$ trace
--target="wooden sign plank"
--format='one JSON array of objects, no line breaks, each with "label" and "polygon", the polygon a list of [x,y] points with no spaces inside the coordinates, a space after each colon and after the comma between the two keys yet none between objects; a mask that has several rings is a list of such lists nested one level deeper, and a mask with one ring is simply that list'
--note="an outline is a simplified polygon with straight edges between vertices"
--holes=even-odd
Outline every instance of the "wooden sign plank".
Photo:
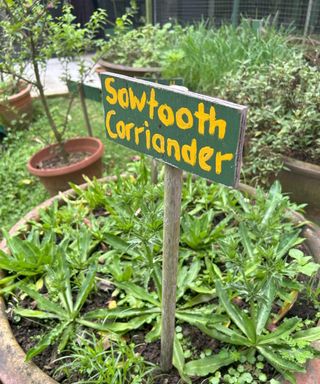
[{"label": "wooden sign plank", "polygon": [[239,179],[247,107],[191,92],[179,90],[172,87],[162,85],[111,73],[102,73],[101,77],[102,87],[102,97],[105,113],[105,125],[107,137],[112,140],[137,151],[142,152],[171,165],[213,181],[227,185],[236,187]]}]

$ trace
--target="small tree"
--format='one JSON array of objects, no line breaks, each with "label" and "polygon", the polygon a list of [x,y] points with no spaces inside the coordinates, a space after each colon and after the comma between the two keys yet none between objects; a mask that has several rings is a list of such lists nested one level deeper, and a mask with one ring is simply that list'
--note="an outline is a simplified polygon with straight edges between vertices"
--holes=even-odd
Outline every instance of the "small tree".
[{"label": "small tree", "polygon": [[[62,127],[58,127],[50,110],[44,90],[43,80],[41,76],[41,68],[45,68],[48,59],[57,55],[65,64],[76,58],[82,83],[86,72],[84,61],[81,56],[87,49],[96,49],[101,43],[101,39],[94,43],[94,37],[98,30],[103,25],[106,15],[104,11],[100,11],[94,14],[88,24],[83,28],[73,22],[74,18],[69,7],[65,7],[62,15],[57,21],[53,20],[48,7],[56,7],[60,1],[20,0],[2,0],[0,4],[0,13],[3,17],[0,22],[1,38],[1,56],[3,60],[0,64],[0,72],[7,74],[31,84],[38,90],[40,99],[52,131],[62,153],[66,157],[63,147],[63,136],[68,121],[67,116]],[[27,65],[33,76],[27,76],[25,71],[21,71],[22,65]],[[71,96],[67,113],[69,113],[74,95]]]},{"label": "small tree", "polygon": [[[2,72],[13,76],[33,85],[37,88],[44,110],[51,128],[58,143],[62,144],[62,137],[50,111],[47,100],[45,96],[43,83],[41,77],[41,72],[40,68],[45,65],[47,60],[51,57],[52,51],[50,45],[50,26],[52,22],[52,18],[47,8],[47,2],[41,2],[38,0],[31,1],[15,0],[3,0],[1,3],[1,10],[4,15],[3,19],[0,24],[2,34],[1,43],[1,54],[4,59],[0,67]],[[32,80],[20,71],[21,65],[15,65],[15,62],[19,63],[26,62],[30,64],[33,74]]]},{"label": "small tree", "polygon": [[[86,125],[89,136],[93,136],[93,134],[85,101],[84,92],[84,83],[86,79],[91,72],[93,67],[101,56],[101,48],[105,46],[105,39],[97,39],[96,36],[105,24],[107,15],[105,11],[101,9],[93,13],[88,23],[82,29],[79,23],[75,23],[76,18],[72,13],[72,8],[69,4],[63,7],[63,12],[62,16],[57,18],[56,22],[52,24],[51,32],[52,34],[52,49],[63,65],[64,71],[64,80],[67,84],[71,79],[70,63],[77,65],[78,76],[77,78],[78,86],[79,95]],[[86,60],[85,55],[94,51],[98,52],[90,58],[90,62]]]}]

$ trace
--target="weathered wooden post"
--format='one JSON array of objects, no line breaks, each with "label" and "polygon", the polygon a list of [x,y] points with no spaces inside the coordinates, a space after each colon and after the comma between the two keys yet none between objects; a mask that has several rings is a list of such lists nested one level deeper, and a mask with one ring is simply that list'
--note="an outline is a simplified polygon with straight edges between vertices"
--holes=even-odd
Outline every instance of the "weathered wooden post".
[{"label": "weathered wooden post", "polygon": [[239,180],[246,113],[246,107],[191,92],[181,88],[167,86],[105,72],[101,75],[102,87],[102,96],[105,112],[105,130],[108,138],[125,146],[147,154],[158,160],[165,162],[165,180],[163,242],[161,333],[161,369],[167,372],[172,367],[175,324],[176,289],[180,230],[180,217],[182,182],[182,170],[193,173],[202,177],[230,186],[236,186]]},{"label": "weathered wooden post", "polygon": [[182,184],[182,170],[166,164],[165,167],[164,193],[164,218],[163,241],[162,294],[162,310],[161,329],[162,331],[160,364],[163,371],[166,372],[172,368],[173,348],[172,340],[174,339],[175,321],[176,295],[177,271],[179,249],[180,231],[181,196]]}]

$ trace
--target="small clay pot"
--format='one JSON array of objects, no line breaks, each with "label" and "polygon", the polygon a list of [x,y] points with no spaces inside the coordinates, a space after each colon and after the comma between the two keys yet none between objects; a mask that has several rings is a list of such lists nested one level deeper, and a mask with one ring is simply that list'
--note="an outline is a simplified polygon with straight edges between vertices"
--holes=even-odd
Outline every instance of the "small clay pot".
[{"label": "small clay pot", "polygon": [[51,196],[56,195],[59,191],[64,191],[70,188],[69,183],[80,184],[84,183],[83,175],[84,175],[91,179],[94,177],[99,178],[102,176],[103,169],[102,158],[104,150],[104,145],[99,139],[91,137],[84,137],[82,138],[76,138],[68,140],[63,144],[64,149],[67,153],[78,152],[89,152],[90,156],[80,161],[67,166],[64,166],[56,168],[40,168],[38,164],[49,160],[55,156],[59,145],[57,144],[46,147],[35,154],[29,161],[27,165],[28,171],[33,175],[37,176],[43,184]]},{"label": "small clay pot", "polygon": [[20,120],[25,114],[28,119],[31,119],[32,113],[32,104],[31,91],[32,85],[20,81],[20,89],[19,93],[13,95],[8,97],[5,101],[0,101],[0,115],[5,125],[12,126],[12,120]]}]

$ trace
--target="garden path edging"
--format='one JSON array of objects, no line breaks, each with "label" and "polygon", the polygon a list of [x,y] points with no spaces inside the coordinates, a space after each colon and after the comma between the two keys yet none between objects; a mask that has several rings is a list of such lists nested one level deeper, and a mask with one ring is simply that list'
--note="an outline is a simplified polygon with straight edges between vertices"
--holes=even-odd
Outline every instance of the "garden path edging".
[{"label": "garden path edging", "polygon": [[[25,362],[25,353],[17,342],[12,333],[5,311],[5,304],[3,299],[0,295],[0,379],[3,384],[59,384],[51,378],[32,362]],[[313,224],[308,222],[303,216],[294,212],[289,212],[292,220],[296,223],[304,223],[302,234],[306,239],[306,244],[316,261],[320,264],[320,228]],[[74,190],[69,190],[47,200],[32,210],[13,226],[9,232],[12,235],[27,225],[28,221],[39,219],[39,210],[48,207],[57,199],[59,203],[63,203],[63,196],[71,197],[75,195]],[[307,366],[307,374],[297,374],[297,384],[320,384],[320,359],[312,359]],[[240,184],[239,188],[242,192],[246,192],[254,196],[255,194],[255,189],[244,184]],[[110,176],[99,180],[106,181],[117,180],[116,176]],[[0,244],[0,249],[7,251],[5,239]],[[87,183],[80,185],[80,188],[86,189]],[[0,270],[0,277],[2,272]]]}]

